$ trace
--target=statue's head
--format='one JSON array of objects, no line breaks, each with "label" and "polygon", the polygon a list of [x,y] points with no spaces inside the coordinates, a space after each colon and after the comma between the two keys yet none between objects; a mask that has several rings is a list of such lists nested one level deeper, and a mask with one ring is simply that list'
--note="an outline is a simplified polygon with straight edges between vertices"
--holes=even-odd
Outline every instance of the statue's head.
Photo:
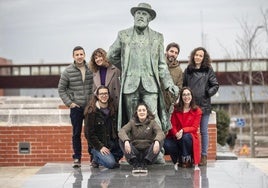
[{"label": "statue's head", "polygon": [[132,9],[130,10],[132,15],[134,16],[135,12],[138,10],[144,10],[148,12],[151,16],[151,20],[153,20],[156,16],[156,12],[152,9],[150,4],[144,3],[139,3],[137,7],[130,8]]},{"label": "statue's head", "polygon": [[134,17],[134,25],[139,28],[142,29],[146,28],[151,20],[153,20],[156,16],[156,12],[150,7],[152,6],[146,3],[141,3],[136,7],[132,7],[130,11],[131,13]]}]

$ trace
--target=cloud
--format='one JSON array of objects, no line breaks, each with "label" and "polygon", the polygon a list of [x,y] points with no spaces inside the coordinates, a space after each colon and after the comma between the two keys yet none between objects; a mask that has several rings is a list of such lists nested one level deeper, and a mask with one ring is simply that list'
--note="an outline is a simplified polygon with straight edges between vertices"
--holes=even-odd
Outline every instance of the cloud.
[{"label": "cloud", "polygon": [[[84,46],[89,57],[91,52],[96,48],[101,47],[107,50],[115,39],[118,31],[124,29],[133,25],[133,18],[130,12],[130,8],[137,5],[141,1],[119,0],[105,0],[99,1],[77,0],[40,0],[36,1],[32,0],[0,0],[0,56],[12,59],[15,63],[31,61],[38,63],[41,58],[46,62],[68,62],[72,60],[70,54],[73,47],[78,44]],[[190,52],[193,48],[202,44],[201,38],[202,32],[202,27],[208,49],[212,57],[219,58],[224,57],[225,53],[221,48],[219,42],[229,47],[238,32],[241,32],[237,19],[247,14],[250,21],[254,23],[261,19],[259,11],[259,6],[268,7],[268,1],[260,0],[255,1],[251,0],[227,0],[223,1],[205,0],[201,1],[195,0],[170,0],[166,1],[158,0],[150,0],[148,1],[157,12],[157,18],[150,23],[150,27],[155,30],[163,33],[165,40],[165,44],[172,41],[180,43],[181,49],[180,59],[187,59]]]}]

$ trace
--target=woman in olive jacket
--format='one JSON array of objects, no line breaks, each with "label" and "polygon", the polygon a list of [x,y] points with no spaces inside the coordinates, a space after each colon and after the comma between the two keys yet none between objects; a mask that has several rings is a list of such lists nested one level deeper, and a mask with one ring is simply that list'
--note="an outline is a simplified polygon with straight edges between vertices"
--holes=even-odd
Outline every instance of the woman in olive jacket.
[{"label": "woman in olive jacket", "polygon": [[146,166],[154,163],[163,145],[165,135],[164,133],[154,119],[154,116],[145,103],[139,103],[136,108],[133,118],[125,125],[120,129],[118,135],[120,139],[119,143],[121,148],[122,149],[127,160],[134,167],[132,172],[136,172],[140,167],[143,172],[143,170],[147,171]]},{"label": "woman in olive jacket", "polygon": [[207,165],[207,154],[209,138],[208,135],[208,124],[209,118],[211,111],[211,97],[217,93],[219,86],[215,73],[211,65],[211,60],[209,55],[205,48],[199,47],[194,49],[191,53],[188,67],[185,69],[184,73],[183,86],[190,87],[193,92],[194,97],[197,105],[201,107],[202,111],[202,116],[200,125],[201,141],[201,161],[199,165]]}]

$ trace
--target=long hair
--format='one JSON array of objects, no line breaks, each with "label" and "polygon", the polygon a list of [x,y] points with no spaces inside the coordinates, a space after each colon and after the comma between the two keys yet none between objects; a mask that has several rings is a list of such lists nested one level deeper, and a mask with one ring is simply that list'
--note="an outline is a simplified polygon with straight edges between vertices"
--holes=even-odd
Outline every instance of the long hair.
[{"label": "long hair", "polygon": [[[90,99],[86,107],[85,106],[84,115],[86,116],[91,113],[96,112],[97,108],[96,103],[98,100],[97,96],[99,95],[99,90],[102,89],[107,89],[109,97],[110,95],[109,88],[105,86],[101,85],[102,86],[99,86],[94,94],[92,94]],[[113,100],[110,96],[108,102],[108,109],[110,110],[110,114],[111,116],[115,114],[115,109],[114,105]]]},{"label": "long hair", "polygon": [[198,47],[196,48],[191,52],[189,61],[188,68],[192,70],[195,69],[196,65],[194,59],[194,57],[197,51],[202,50],[204,53],[204,57],[202,62],[201,63],[201,67],[199,68],[204,69],[206,69],[211,67],[211,60],[210,56],[207,51],[204,47]]},{"label": "long hair", "polygon": [[98,48],[92,53],[91,58],[89,63],[89,67],[92,72],[97,72],[99,70],[99,66],[96,64],[95,57],[97,56],[101,56],[103,58],[104,62],[104,67],[109,67],[111,64],[108,60],[106,56],[107,54],[105,50],[101,48]]},{"label": "long hair", "polygon": [[182,97],[184,91],[187,90],[189,91],[192,97],[192,99],[190,103],[190,108],[194,110],[196,110],[198,106],[196,105],[192,90],[188,87],[183,87],[180,91],[179,97],[179,101],[178,103],[174,105],[174,109],[180,112],[183,112],[184,104]]},{"label": "long hair", "polygon": [[143,102],[139,102],[135,109],[135,111],[133,115],[133,117],[137,123],[139,120],[137,113],[137,111],[138,107],[143,105],[143,107],[144,105],[147,111],[147,117],[146,118],[150,120],[153,120],[155,117],[151,111],[149,109],[147,105]]}]

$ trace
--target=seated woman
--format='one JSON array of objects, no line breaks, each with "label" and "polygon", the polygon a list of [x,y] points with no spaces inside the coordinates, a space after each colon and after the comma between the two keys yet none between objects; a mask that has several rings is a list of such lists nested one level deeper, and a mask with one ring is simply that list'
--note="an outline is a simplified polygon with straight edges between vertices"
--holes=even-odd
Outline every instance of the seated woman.
[{"label": "seated woman", "polygon": [[93,157],[92,163],[94,164],[93,167],[97,168],[100,164],[107,168],[112,168],[119,167],[119,160],[122,158],[123,154],[119,146],[119,140],[117,134],[117,114],[111,98],[108,87],[104,86],[99,86],[95,94],[89,102],[85,109],[85,125],[84,130],[88,143],[90,149],[90,153]]},{"label": "seated woman", "polygon": [[140,172],[147,172],[147,165],[153,164],[157,157],[163,145],[163,141],[165,137],[164,133],[154,119],[154,116],[145,103],[139,103],[136,108],[132,119],[125,125],[120,129],[118,135],[120,139],[119,143],[122,150],[127,160],[133,167],[133,173]]},{"label": "seated woman", "polygon": [[172,127],[168,133],[164,142],[164,148],[167,153],[170,154],[172,160],[175,165],[174,166],[175,170],[178,170],[178,165],[184,168],[191,167],[194,163],[194,166],[198,168],[198,165],[200,161],[200,145],[199,141],[198,130],[200,126],[200,122],[202,113],[201,109],[195,104],[195,100],[193,98],[193,93],[189,87],[183,87],[180,92],[179,101],[178,103],[174,105],[174,110],[171,116],[171,121]]}]

